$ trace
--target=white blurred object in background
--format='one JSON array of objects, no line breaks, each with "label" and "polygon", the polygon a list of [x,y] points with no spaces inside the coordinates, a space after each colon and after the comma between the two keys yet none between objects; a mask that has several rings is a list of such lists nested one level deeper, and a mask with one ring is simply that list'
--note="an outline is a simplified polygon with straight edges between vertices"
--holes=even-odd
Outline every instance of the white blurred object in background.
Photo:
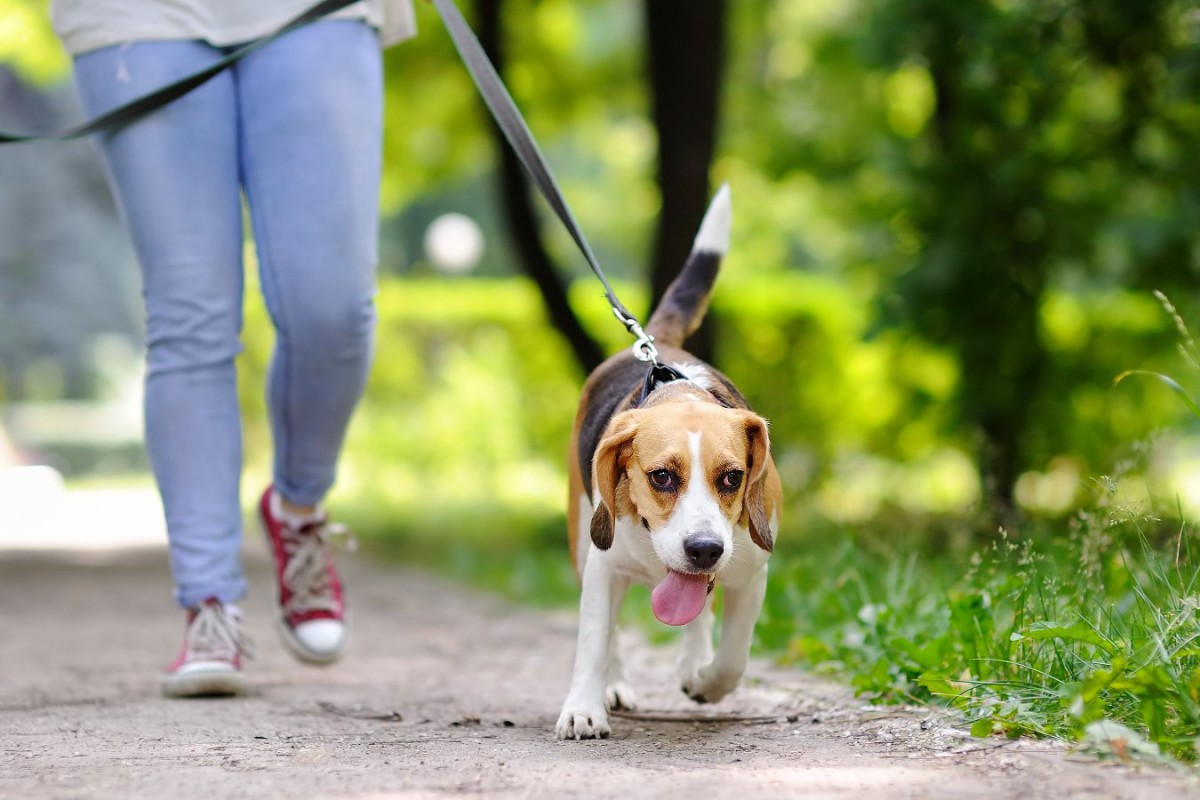
[{"label": "white blurred object in background", "polygon": [[68,489],[61,474],[49,465],[0,466],[0,551],[103,550],[137,547],[163,547],[166,541],[161,504],[154,487],[144,486]]},{"label": "white blurred object in background", "polygon": [[478,263],[484,251],[484,238],[481,228],[472,218],[460,213],[448,213],[435,218],[426,230],[423,243],[426,255],[436,268],[444,273],[461,274],[472,270]]}]

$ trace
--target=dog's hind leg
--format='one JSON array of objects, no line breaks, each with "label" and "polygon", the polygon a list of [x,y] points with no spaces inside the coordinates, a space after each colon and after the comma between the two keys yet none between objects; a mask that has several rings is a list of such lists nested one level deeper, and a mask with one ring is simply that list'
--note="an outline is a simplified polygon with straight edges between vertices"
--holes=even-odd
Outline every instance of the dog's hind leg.
[{"label": "dog's hind leg", "polygon": [[[635,710],[637,706],[636,694],[626,679],[624,672],[624,665],[620,653],[618,625],[614,624],[610,638],[606,690],[606,704],[609,709]],[[613,620],[618,619],[621,605],[629,585],[627,580],[614,587],[613,610]]]},{"label": "dog's hind leg", "polygon": [[767,570],[765,565],[742,585],[734,586],[726,584],[723,588],[723,606],[721,638],[715,655],[710,662],[683,676],[682,689],[690,697],[699,703],[717,702],[736,688],[747,666],[754,625],[760,612],[766,591]]}]

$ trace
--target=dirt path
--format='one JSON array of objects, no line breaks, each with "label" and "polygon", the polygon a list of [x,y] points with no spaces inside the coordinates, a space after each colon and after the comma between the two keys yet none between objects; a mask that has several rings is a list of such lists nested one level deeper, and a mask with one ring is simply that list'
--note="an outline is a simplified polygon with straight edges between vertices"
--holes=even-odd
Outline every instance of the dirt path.
[{"label": "dirt path", "polygon": [[[359,559],[346,564],[356,625],[351,657],[334,669],[300,667],[284,654],[268,622],[265,563],[251,559],[252,598],[245,604],[259,655],[249,666],[256,691],[241,700],[167,701],[157,695],[156,671],[174,655],[183,620],[171,606],[163,552],[139,552],[118,557],[0,556],[0,798],[206,798],[248,797],[419,798],[458,795],[615,798],[976,797],[983,798],[1196,797],[1200,784],[1175,774],[1081,761],[1051,743],[973,740],[926,714],[863,708],[844,689],[755,664],[750,685],[707,713],[763,715],[772,722],[704,724],[617,719],[610,741],[557,743],[551,731],[567,686],[573,650],[574,616],[530,611],[414,572],[383,569]],[[692,711],[671,681],[673,653],[629,640],[630,671],[646,706],[665,711]]]}]

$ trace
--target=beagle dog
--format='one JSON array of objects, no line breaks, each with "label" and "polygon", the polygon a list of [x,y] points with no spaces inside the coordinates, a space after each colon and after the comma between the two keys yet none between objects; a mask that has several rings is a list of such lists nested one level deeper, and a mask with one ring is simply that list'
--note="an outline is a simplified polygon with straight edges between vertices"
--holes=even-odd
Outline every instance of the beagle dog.
[{"label": "beagle dog", "polygon": [[[781,485],[770,451],[767,422],[751,411],[743,397],[725,376],[680,348],[701,323],[729,236],[732,212],[728,187],[722,187],[709,206],[689,257],[645,327],[658,348],[660,365],[652,368],[627,351],[603,362],[586,381],[570,444],[568,524],[571,556],[581,583],[578,642],[571,686],[556,726],[558,739],[606,738],[610,734],[609,709],[637,707],[634,692],[625,679],[617,649],[616,620],[627,589],[635,581],[652,587],[652,608],[658,621],[685,628],[678,674],[683,692],[699,703],[717,702],[737,687],[747,663],[753,628],[764,598],[768,560],[780,519]],[[712,591],[722,585],[723,620],[719,646],[714,653]]]}]

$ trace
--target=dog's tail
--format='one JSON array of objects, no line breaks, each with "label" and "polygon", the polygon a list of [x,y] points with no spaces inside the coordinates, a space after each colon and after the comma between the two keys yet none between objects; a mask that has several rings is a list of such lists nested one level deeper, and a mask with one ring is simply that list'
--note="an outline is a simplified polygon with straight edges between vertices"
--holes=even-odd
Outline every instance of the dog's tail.
[{"label": "dog's tail", "polygon": [[722,258],[728,250],[732,217],[732,210],[729,186],[724,184],[714,196],[703,219],[692,249],[679,274],[668,287],[645,328],[655,339],[656,343],[678,347],[699,327],[704,317]]}]

